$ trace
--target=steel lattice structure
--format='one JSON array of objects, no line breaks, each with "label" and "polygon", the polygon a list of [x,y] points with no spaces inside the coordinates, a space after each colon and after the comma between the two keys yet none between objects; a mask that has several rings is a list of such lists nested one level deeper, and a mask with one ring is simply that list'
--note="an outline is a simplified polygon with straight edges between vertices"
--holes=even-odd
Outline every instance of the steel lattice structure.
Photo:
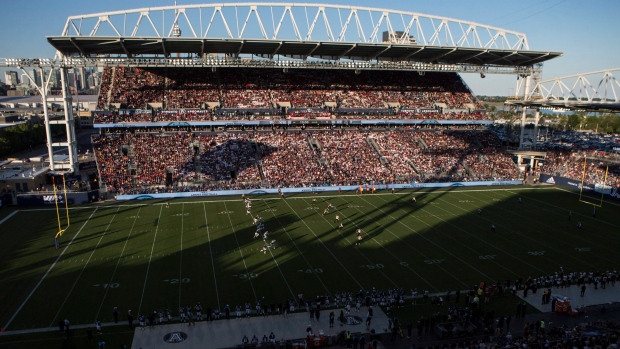
[{"label": "steel lattice structure", "polygon": [[[174,34],[176,24],[190,38],[216,38],[315,41],[375,43],[381,42],[381,30],[390,31],[390,41],[396,43],[411,43],[411,35],[419,45],[528,50],[529,45],[525,34],[478,23],[412,12],[364,7],[301,3],[221,3],[217,4],[183,5],[135,9],[68,17],[61,36],[104,36],[112,33],[119,37],[155,36],[161,38],[179,37]],[[103,33],[106,25],[111,32]],[[252,31],[253,21],[256,26]],[[402,35],[395,34],[402,31]]]},{"label": "steel lattice structure", "polygon": [[521,105],[534,108],[541,108],[575,110],[585,110],[620,111],[620,82],[613,74],[620,74],[620,68],[615,68],[584,73],[550,79],[542,81],[536,84],[526,96],[524,101],[509,101],[510,104]]},{"label": "steel lattice structure", "polygon": [[47,39],[62,55],[88,57],[104,54],[116,54],[128,57],[164,56],[169,57],[173,54],[189,54],[201,57],[207,54],[223,54],[233,57],[249,55],[272,59],[278,57],[301,59],[314,58],[332,60],[345,59],[371,61],[410,61],[427,63],[492,65],[525,67],[560,56],[560,52],[531,51],[525,34],[478,23],[411,12],[363,7],[296,3],[229,3],[221,4],[180,5],[109,12],[69,17],[60,36],[51,36]]}]

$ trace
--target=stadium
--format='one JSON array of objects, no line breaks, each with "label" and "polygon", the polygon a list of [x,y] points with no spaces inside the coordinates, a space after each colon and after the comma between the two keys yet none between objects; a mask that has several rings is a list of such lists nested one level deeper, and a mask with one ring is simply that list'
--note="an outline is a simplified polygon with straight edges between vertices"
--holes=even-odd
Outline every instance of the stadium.
[{"label": "stadium", "polygon": [[[589,336],[598,345],[616,344],[618,323],[617,259],[620,163],[611,150],[617,139],[569,139],[581,149],[527,144],[530,136],[537,144],[540,108],[618,111],[617,99],[601,95],[616,80],[605,77],[588,97],[575,96],[576,87],[560,96],[540,78],[544,62],[561,57],[563,53],[531,49],[525,34],[478,23],[402,11],[351,6],[287,3],[233,3],[172,6],[70,16],[61,35],[46,38],[57,51],[56,58],[2,59],[3,67],[40,69],[40,92],[48,142],[41,171],[15,160],[3,163],[2,178],[21,184],[3,195],[3,204],[17,204],[0,211],[3,243],[0,348],[66,348],[107,347],[163,348],[182,341],[185,348],[358,346],[362,337],[372,348],[451,347],[561,346],[564,340],[579,348]],[[522,96],[506,102],[521,121],[518,137],[505,135],[461,75],[516,75]],[[92,67],[101,70],[101,84],[91,112],[93,131],[80,138],[76,133],[76,119],[69,70]],[[47,102],[54,98],[46,85],[56,71],[60,72],[63,119],[51,120]],[[525,133],[527,109],[536,110],[534,131]],[[59,125],[65,131],[60,141],[51,130]]]}]

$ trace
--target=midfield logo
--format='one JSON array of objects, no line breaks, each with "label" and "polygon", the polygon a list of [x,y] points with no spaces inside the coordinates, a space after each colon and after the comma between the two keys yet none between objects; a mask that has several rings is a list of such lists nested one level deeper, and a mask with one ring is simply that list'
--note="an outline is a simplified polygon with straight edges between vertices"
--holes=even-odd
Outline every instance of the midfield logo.
[{"label": "midfield logo", "polygon": [[344,318],[344,323],[348,325],[356,325],[361,324],[363,320],[362,319],[361,317],[353,315],[345,315]]},{"label": "midfield logo", "polygon": [[188,337],[186,333],[182,332],[173,332],[166,334],[163,338],[163,340],[168,343],[179,343],[185,341]]}]

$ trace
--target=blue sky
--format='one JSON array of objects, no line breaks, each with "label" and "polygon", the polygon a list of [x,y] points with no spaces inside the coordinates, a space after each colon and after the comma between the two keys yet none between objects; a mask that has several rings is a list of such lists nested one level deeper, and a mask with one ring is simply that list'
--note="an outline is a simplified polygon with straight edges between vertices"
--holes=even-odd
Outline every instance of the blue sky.
[{"label": "blue sky", "polygon": [[[603,69],[620,67],[620,27],[617,23],[620,12],[620,0],[525,0],[517,1],[495,0],[447,0],[419,1],[321,0],[316,3],[367,6],[409,11],[471,21],[526,33],[531,50],[564,52],[564,56],[545,63],[543,79]],[[126,9],[172,5],[174,0],[151,0],[61,1],[53,2],[41,0],[6,1],[2,1],[2,24],[3,32],[0,38],[0,57],[12,58],[33,57],[53,57],[54,51],[45,39],[45,35],[60,35],[68,16]],[[464,79],[477,95],[505,95],[514,91],[516,80],[514,76],[488,76],[484,79],[474,74],[463,74]],[[199,2],[189,0],[178,0],[178,4],[194,4]]]}]

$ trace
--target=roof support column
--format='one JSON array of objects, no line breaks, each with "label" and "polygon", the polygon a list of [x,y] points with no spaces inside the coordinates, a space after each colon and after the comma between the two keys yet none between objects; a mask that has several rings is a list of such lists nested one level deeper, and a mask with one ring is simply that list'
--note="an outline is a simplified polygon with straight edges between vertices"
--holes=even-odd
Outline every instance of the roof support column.
[{"label": "roof support column", "polygon": [[[527,107],[523,104],[522,109],[521,125],[520,136],[519,149],[523,149],[524,136]],[[524,90],[524,102],[526,101],[525,100],[529,94],[531,78],[531,75],[528,75],[526,78]]]},{"label": "roof support column", "polygon": [[535,126],[534,130],[535,138],[533,143],[535,147],[538,141],[539,122],[540,120],[540,110],[538,109],[536,109],[535,116]]},{"label": "roof support column", "polygon": [[69,89],[68,72],[68,67],[64,65],[60,69],[64,110],[65,118],[64,122],[66,126],[66,143],[69,159],[69,171],[79,175],[79,170],[77,158],[77,144],[75,130],[75,126],[72,107],[72,97]]}]

